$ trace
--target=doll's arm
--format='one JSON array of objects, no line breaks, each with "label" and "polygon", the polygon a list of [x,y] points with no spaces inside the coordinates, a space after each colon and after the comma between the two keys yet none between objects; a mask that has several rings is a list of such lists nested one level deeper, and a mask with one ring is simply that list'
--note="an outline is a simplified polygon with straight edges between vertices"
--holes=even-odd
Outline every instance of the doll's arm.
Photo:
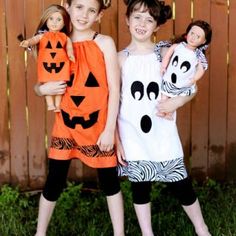
[{"label": "doll's arm", "polygon": [[67,53],[69,60],[72,60],[70,61],[75,62],[75,56],[74,55],[72,42],[70,38],[68,36],[67,39],[67,46],[66,47]]},{"label": "doll's arm", "polygon": [[167,51],[163,58],[161,66],[161,74],[162,76],[165,72],[171,58],[171,56],[172,56],[177,45],[178,44],[173,44]]},{"label": "doll's arm", "polygon": [[26,48],[30,46],[33,46],[38,44],[43,35],[41,34],[37,34],[39,35],[36,35],[29,39],[25,40],[24,39],[21,43],[20,41],[20,46]]},{"label": "doll's arm", "polygon": [[191,79],[191,83],[194,84],[200,79],[202,78],[205,72],[205,71],[201,63],[198,63],[194,77]]}]

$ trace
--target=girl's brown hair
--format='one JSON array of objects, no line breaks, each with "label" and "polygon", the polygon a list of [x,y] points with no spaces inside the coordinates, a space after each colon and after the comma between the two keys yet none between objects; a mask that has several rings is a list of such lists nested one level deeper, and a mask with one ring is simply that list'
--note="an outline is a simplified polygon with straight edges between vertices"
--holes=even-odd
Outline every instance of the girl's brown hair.
[{"label": "girl's brown hair", "polygon": [[138,10],[143,6],[145,7],[145,11],[148,11],[149,13],[154,19],[157,23],[157,25],[159,25],[163,24],[169,19],[172,17],[172,10],[170,6],[169,5],[165,5],[165,2],[164,1],[154,0],[124,0],[124,2],[127,6],[126,17],[127,15],[128,19],[133,12]]}]

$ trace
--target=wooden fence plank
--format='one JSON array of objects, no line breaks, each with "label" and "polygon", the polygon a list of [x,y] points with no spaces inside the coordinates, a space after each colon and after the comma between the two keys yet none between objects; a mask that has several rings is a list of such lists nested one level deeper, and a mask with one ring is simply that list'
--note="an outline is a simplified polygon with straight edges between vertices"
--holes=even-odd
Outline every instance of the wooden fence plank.
[{"label": "wooden fence plank", "polygon": [[0,104],[0,184],[7,183],[11,182],[10,181],[10,167],[9,144],[9,138],[8,121],[9,113],[8,108],[7,87],[8,87],[7,82],[7,53],[6,36],[5,13],[5,1],[1,1],[0,4],[0,63],[0,97],[1,95]]},{"label": "wooden fence plank", "polygon": [[[196,96],[192,102],[191,110],[192,116],[192,138],[191,136],[192,144],[192,156],[191,160],[192,174],[199,179],[204,180],[207,174],[208,160],[208,138],[209,104],[209,68],[205,73],[203,78],[199,81],[198,86],[198,92]],[[204,20],[210,23],[210,1],[194,1],[193,11],[194,21],[199,19]],[[208,60],[209,64],[209,54],[210,48],[207,52]]]},{"label": "wooden fence plank", "polygon": [[235,18],[236,14],[236,1],[230,1],[229,10],[229,61],[228,84],[228,106],[227,135],[227,157],[226,162],[227,170],[226,174],[228,179],[236,179],[236,170],[235,172],[236,164],[236,157],[235,159],[236,153],[236,92],[235,94],[236,88],[236,43],[235,45],[236,34],[235,30],[236,26],[236,22]]},{"label": "wooden fence plank", "polygon": [[[159,30],[157,32],[156,36],[157,40],[155,41],[159,42],[161,40],[170,40],[173,36],[173,27],[174,25],[173,18],[171,19],[169,19],[165,24],[160,26]],[[166,0],[165,3],[165,5],[170,5],[172,8],[173,4],[173,0]],[[172,9],[173,15],[174,13]]]},{"label": "wooden fence plank", "polygon": [[118,29],[117,29],[119,37],[118,40],[118,51],[122,50],[123,49],[128,46],[128,44],[130,41],[130,35],[128,27],[126,23],[126,6],[123,1],[124,0],[118,0]]},{"label": "wooden fence plank", "polygon": [[28,185],[28,171],[27,148],[27,132],[26,109],[26,91],[24,78],[25,74],[24,67],[24,51],[19,46],[19,42],[17,41],[17,37],[23,27],[24,23],[24,4],[22,4],[22,1],[14,1],[6,1],[6,8],[7,30],[8,39],[9,67],[9,74],[10,96],[10,130],[11,164],[11,182],[14,184],[18,184],[23,188]]},{"label": "wooden fence plank", "polygon": [[211,46],[210,72],[211,76],[210,83],[210,105],[209,134],[209,177],[216,179],[224,179],[225,175],[225,154],[226,149],[225,145],[226,141],[226,126],[227,104],[227,53],[228,31],[228,26],[227,1],[223,0],[212,0],[211,3],[211,21],[214,33],[214,37]]},{"label": "wooden fence plank", "polygon": [[[43,99],[36,96],[34,92],[34,86],[37,82],[37,60],[32,53],[28,53],[27,62],[26,80],[27,88],[27,96],[28,118],[28,122],[29,130],[28,137],[29,179],[29,183],[30,189],[34,189],[41,188],[45,180],[46,173],[45,150],[45,109]],[[32,8],[32,0],[25,0],[25,18],[26,38],[32,37],[35,33],[36,27],[38,26],[40,17],[41,17],[43,8],[42,0],[34,0],[34,8]]]},{"label": "wooden fence plank", "polygon": [[[187,167],[189,167],[190,148],[190,144],[191,122],[191,116],[190,112],[191,104],[189,103],[187,104],[186,104],[178,110],[177,115],[177,124],[179,131],[181,139],[181,140],[184,150],[185,159]],[[186,28],[191,21],[191,0],[177,0],[179,1],[174,1],[176,2],[175,21],[174,30],[174,34],[178,36],[182,34],[186,31]]]}]

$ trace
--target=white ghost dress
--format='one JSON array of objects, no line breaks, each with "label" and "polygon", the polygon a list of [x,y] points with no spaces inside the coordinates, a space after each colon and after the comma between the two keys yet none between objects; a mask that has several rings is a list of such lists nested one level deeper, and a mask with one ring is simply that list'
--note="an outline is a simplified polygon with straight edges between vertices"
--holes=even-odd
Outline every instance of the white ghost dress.
[{"label": "white ghost dress", "polygon": [[187,177],[187,174],[183,158],[183,152],[176,125],[176,115],[174,115],[174,120],[170,121],[157,116],[157,103],[161,96],[160,87],[161,89],[160,62],[160,45],[157,45],[153,53],[145,55],[131,55],[126,48],[127,57],[121,69],[122,77],[122,82],[120,108],[118,119],[118,125],[120,137],[124,150],[127,163],[127,167],[119,165],[117,169],[120,176],[128,176],[129,180],[134,182],[147,181],[152,181],[173,182],[181,180]]}]

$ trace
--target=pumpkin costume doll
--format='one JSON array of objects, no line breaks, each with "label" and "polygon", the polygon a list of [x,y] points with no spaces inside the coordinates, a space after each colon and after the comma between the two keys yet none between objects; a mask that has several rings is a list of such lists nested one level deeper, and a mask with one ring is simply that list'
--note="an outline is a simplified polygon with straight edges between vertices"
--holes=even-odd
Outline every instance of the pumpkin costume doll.
[{"label": "pumpkin costume doll", "polygon": [[[70,77],[70,61],[75,62],[72,43],[70,39],[67,35],[69,31],[70,18],[67,12],[63,7],[59,5],[53,4],[48,7],[44,12],[42,16],[39,24],[37,28],[35,36],[27,40],[23,40],[20,44],[20,46],[27,48],[30,46],[36,46],[37,50],[37,63],[38,81],[41,83],[52,81],[69,81]],[[60,112],[60,104],[62,96],[61,94],[58,94],[54,96],[49,95],[45,96],[48,110],[53,110],[56,112]]]}]

